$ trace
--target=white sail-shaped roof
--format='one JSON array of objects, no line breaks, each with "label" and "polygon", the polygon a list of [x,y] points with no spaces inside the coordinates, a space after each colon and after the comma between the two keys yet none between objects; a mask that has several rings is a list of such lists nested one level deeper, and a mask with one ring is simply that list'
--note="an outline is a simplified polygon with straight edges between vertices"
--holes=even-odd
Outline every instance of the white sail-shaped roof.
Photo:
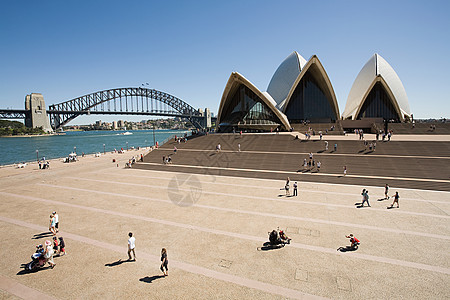
[{"label": "white sail-shaped roof", "polygon": [[272,97],[275,101],[277,105],[277,108],[281,109],[280,108],[286,99],[291,88],[301,71],[307,62],[298,52],[295,51],[289,55],[279,66],[272,77],[267,89],[267,91]]},{"label": "white sail-shaped roof", "polygon": [[389,92],[393,97],[394,105],[399,111],[398,111],[400,119],[403,120],[405,116],[411,116],[407,94],[400,79],[392,67],[387,62],[387,61],[378,54],[374,54],[364,66],[359,73],[354,82],[348,96],[346,105],[342,117],[345,119],[356,119],[365,99],[374,85],[375,81],[381,81],[388,88]]},{"label": "white sail-shaped roof", "polygon": [[221,101],[219,107],[217,119],[218,123],[220,123],[224,117],[222,114],[224,107],[229,103],[227,102],[232,100],[233,91],[242,84],[248,88],[258,96],[267,106],[275,115],[280,121],[281,124],[286,130],[290,128],[290,124],[287,118],[280,110],[276,108],[276,103],[270,94],[266,92],[261,92],[257,87],[241,74],[237,72],[233,72],[230,76],[223,93]]},{"label": "white sail-shaped roof", "polygon": [[307,72],[311,71],[315,74],[317,79],[328,99],[332,100],[331,101],[330,105],[334,113],[336,119],[340,118],[339,117],[339,109],[336,96],[330,80],[322,64],[316,55],[313,55],[303,67],[297,78],[294,81],[287,95],[287,98],[280,104],[280,108],[285,114],[289,103],[295,90]]}]

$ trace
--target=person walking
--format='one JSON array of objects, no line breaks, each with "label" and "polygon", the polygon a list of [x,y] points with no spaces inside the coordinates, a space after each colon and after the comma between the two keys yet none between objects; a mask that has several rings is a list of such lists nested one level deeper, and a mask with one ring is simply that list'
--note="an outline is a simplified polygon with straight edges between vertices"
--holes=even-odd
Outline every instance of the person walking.
[{"label": "person walking", "polygon": [[317,172],[319,172],[321,167],[321,163],[319,160],[317,163]]},{"label": "person walking", "polygon": [[388,192],[389,190],[389,186],[387,183],[385,186],[385,191],[384,195],[385,193],[385,198],[383,199],[389,200],[390,196],[389,198]]},{"label": "person walking", "polygon": [[53,215],[54,214],[50,215],[49,230],[54,235],[56,235],[56,228],[55,219]]},{"label": "person walking", "polygon": [[334,146],[334,152],[338,151],[337,150],[337,143],[335,143]]},{"label": "person walking", "polygon": [[52,242],[48,240],[46,240],[45,243],[44,253],[43,253],[46,260],[50,265],[51,270],[52,269],[54,268],[56,264],[54,263],[53,258],[54,252]]},{"label": "person walking", "polygon": [[130,261],[132,260],[131,253],[132,252],[134,257],[133,261],[137,260],[136,259],[135,248],[135,237],[133,237],[133,233],[131,232],[129,232],[128,237],[129,235],[128,244],[128,256]]},{"label": "person walking", "polygon": [[53,211],[53,215],[55,219],[55,228],[56,232],[59,232],[59,216],[56,211]]},{"label": "person walking", "polygon": [[396,192],[396,194],[394,196],[394,200],[390,207],[391,208],[393,207],[395,203],[397,204],[397,208],[399,208],[399,197],[400,199],[398,192]]},{"label": "person walking", "polygon": [[342,168],[344,169],[343,174],[343,176],[346,176],[347,174],[347,167],[345,166]]},{"label": "person walking", "polygon": [[369,201],[369,197],[368,190],[363,190],[362,196],[363,194],[363,200],[361,206],[362,207],[363,207],[365,202],[367,202],[368,207],[371,207]]},{"label": "person walking", "polygon": [[168,276],[168,265],[167,250],[164,248],[162,248],[161,253],[161,263],[160,270],[163,272],[164,276]]},{"label": "person walking", "polygon": [[325,151],[328,151],[328,141],[325,141]]},{"label": "person walking", "polygon": [[242,144],[238,143],[238,152],[241,152],[241,145]]},{"label": "person walking", "polygon": [[289,186],[290,182],[290,178],[288,177],[286,181],[285,188],[286,196],[290,196],[290,184]]},{"label": "person walking", "polygon": [[62,256],[66,254],[65,247],[65,242],[63,238],[64,237],[60,237],[58,238],[59,240],[59,256]]},{"label": "person walking", "polygon": [[293,196],[298,196],[297,188],[298,186],[297,182],[294,182],[293,189],[294,187]]}]

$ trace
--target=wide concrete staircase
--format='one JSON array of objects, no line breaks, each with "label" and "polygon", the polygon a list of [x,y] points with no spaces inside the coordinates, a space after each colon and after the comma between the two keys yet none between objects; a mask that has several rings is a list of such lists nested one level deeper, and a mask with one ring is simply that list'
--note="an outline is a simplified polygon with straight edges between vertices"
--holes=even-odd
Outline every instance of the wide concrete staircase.
[{"label": "wide concrete staircase", "polygon": [[324,135],[326,134],[329,135],[343,135],[344,133],[342,127],[341,127],[339,122],[335,122],[337,123],[311,123],[306,125],[302,124],[291,124],[292,128],[293,126],[294,131],[298,131],[302,133],[308,132],[309,128],[310,128],[318,135],[321,130]]},{"label": "wide concrete staircase", "polygon": [[[415,127],[410,123],[388,123],[388,129],[393,130],[395,134],[420,134],[443,135],[450,135],[450,123],[435,122],[431,123],[415,123]],[[435,126],[436,129],[432,129],[431,126]]]},{"label": "wide concrete staircase", "polygon": [[[187,143],[178,144],[172,140],[145,156],[144,163],[137,163],[134,168],[203,174],[214,176],[216,175],[278,179],[284,180],[289,176],[294,180],[350,184],[383,186],[388,182],[391,186],[398,187],[450,190],[450,184],[444,181],[449,179],[450,169],[450,142],[395,142],[395,136],[391,142],[384,142],[378,141],[376,151],[368,151],[361,140],[328,141],[328,150],[325,150],[325,141],[314,140],[308,141],[295,139],[291,134],[245,134],[241,136],[237,134],[210,134],[210,135],[191,138]],[[302,166],[304,158],[309,160],[309,153],[314,154],[314,160],[322,163],[321,176],[314,176],[317,170],[304,170]],[[162,156],[172,157],[172,164],[162,164]],[[360,175],[356,177],[349,176],[342,177],[343,166],[347,166],[349,175]],[[416,180],[396,180],[395,177],[404,178],[416,178]],[[216,152],[216,147],[220,142],[222,151]],[[423,179],[436,179],[439,181],[419,181]],[[337,146],[337,151],[333,151],[335,142]],[[324,139],[331,139],[333,136],[325,136]],[[242,152],[237,152],[239,143]],[[177,147],[177,154],[174,153],[174,147]],[[387,176],[391,179],[382,179]]]}]

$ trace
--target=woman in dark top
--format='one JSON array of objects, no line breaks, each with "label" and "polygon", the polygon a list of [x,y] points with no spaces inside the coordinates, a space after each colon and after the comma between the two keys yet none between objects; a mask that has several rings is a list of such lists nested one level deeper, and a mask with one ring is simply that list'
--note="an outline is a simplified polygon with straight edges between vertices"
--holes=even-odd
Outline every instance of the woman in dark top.
[{"label": "woman in dark top", "polygon": [[[161,264],[160,269],[164,274],[164,276],[168,276],[168,265],[167,252],[165,248],[162,248],[161,253]],[[165,268],[165,272],[164,270]]]}]

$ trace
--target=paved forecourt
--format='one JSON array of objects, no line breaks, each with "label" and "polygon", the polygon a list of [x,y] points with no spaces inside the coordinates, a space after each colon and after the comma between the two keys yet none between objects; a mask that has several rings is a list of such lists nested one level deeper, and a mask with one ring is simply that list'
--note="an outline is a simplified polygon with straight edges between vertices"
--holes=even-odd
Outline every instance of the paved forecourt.
[{"label": "paved forecourt", "polygon": [[[392,201],[383,200],[384,188],[368,186],[372,208],[355,208],[355,203],[360,202],[362,186],[299,182],[299,197],[284,197],[283,180],[230,177],[162,171],[117,168],[111,161],[113,157],[119,160],[120,166],[138,151],[122,155],[110,154],[99,158],[87,157],[74,164],[52,163],[51,170],[38,170],[35,164],[24,169],[0,168],[0,232],[7,247],[1,247],[0,295],[4,298],[44,296],[61,299],[134,297],[161,299],[186,298],[252,299],[375,298],[445,299],[450,296],[449,229],[450,193],[391,187],[391,194],[396,190],[401,194],[400,209],[385,209]],[[49,213],[54,210],[60,214],[61,236],[65,237],[68,255],[54,260],[57,267],[33,273],[22,272],[19,264],[28,262],[35,245],[46,239],[33,239],[34,235],[47,231]],[[279,226],[293,239],[291,245],[275,250],[266,250],[267,232]],[[354,233],[363,242],[356,252],[337,252],[337,248],[348,244],[345,234]],[[137,247],[137,262],[127,262],[126,245],[129,230],[135,234]],[[162,247],[168,248],[169,276],[163,279],[159,270],[159,254]]]}]

